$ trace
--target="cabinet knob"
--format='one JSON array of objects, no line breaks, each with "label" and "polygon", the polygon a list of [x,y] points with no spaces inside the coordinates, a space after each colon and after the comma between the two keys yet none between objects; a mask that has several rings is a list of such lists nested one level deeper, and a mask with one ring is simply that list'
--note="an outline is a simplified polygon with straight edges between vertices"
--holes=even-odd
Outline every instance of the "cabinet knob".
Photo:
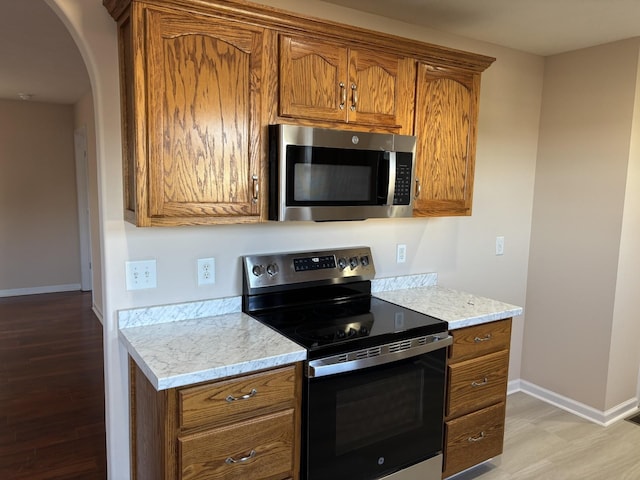
[{"label": "cabinet knob", "polygon": [[491,340],[492,336],[490,333],[482,337],[477,337],[477,335],[474,339],[474,342],[477,343],[485,342]]},{"label": "cabinet knob", "polygon": [[419,179],[416,179],[415,182],[415,193],[414,198],[418,199],[421,193],[421,184]]}]

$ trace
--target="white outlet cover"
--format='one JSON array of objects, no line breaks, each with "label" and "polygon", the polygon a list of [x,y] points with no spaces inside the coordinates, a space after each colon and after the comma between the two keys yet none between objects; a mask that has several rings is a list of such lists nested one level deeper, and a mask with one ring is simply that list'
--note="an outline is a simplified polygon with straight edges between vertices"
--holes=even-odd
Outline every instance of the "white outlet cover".
[{"label": "white outlet cover", "polygon": [[126,289],[131,290],[148,289],[157,287],[156,267],[156,259],[151,260],[135,261],[125,261],[126,279]]},{"label": "white outlet cover", "polygon": [[215,258],[203,258],[197,260],[197,273],[198,285],[211,285],[215,284]]}]

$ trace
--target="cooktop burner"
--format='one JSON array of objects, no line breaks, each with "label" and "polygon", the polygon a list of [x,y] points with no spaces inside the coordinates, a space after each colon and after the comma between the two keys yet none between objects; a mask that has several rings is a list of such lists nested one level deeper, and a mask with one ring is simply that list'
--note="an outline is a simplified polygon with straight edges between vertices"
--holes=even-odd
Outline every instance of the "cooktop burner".
[{"label": "cooktop burner", "polygon": [[435,318],[371,296],[371,279],[375,272],[370,250],[365,246],[355,249],[343,249],[331,251],[244,257],[245,274],[243,292],[243,311],[306,348],[310,359],[373,347],[406,339],[448,331],[448,323]]}]

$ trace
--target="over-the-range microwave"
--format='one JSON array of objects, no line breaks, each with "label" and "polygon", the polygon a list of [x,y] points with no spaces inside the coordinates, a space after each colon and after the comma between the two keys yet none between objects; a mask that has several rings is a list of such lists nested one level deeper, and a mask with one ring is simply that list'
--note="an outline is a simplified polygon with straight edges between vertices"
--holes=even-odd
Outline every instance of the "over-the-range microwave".
[{"label": "over-the-range microwave", "polygon": [[414,193],[416,138],[412,136],[327,129],[279,124],[269,126],[269,167],[270,171],[269,220],[288,221],[328,221],[361,220],[371,218],[412,217]]}]

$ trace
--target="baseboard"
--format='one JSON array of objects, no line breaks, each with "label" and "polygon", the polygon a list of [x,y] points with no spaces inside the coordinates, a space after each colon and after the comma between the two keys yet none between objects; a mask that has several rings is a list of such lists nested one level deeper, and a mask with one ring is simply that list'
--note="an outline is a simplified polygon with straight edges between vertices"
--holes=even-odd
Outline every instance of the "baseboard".
[{"label": "baseboard", "polygon": [[608,426],[638,410],[638,398],[634,397],[612,408],[605,411],[601,411],[587,405],[551,391],[524,380],[518,379],[508,383],[507,393],[510,394],[520,391],[576,415],[602,426]]},{"label": "baseboard", "polygon": [[81,284],[68,284],[66,285],[57,285],[37,287],[27,288],[12,289],[0,290],[0,297],[7,297],[38,294],[54,293],[72,291],[77,291],[81,290]]}]

